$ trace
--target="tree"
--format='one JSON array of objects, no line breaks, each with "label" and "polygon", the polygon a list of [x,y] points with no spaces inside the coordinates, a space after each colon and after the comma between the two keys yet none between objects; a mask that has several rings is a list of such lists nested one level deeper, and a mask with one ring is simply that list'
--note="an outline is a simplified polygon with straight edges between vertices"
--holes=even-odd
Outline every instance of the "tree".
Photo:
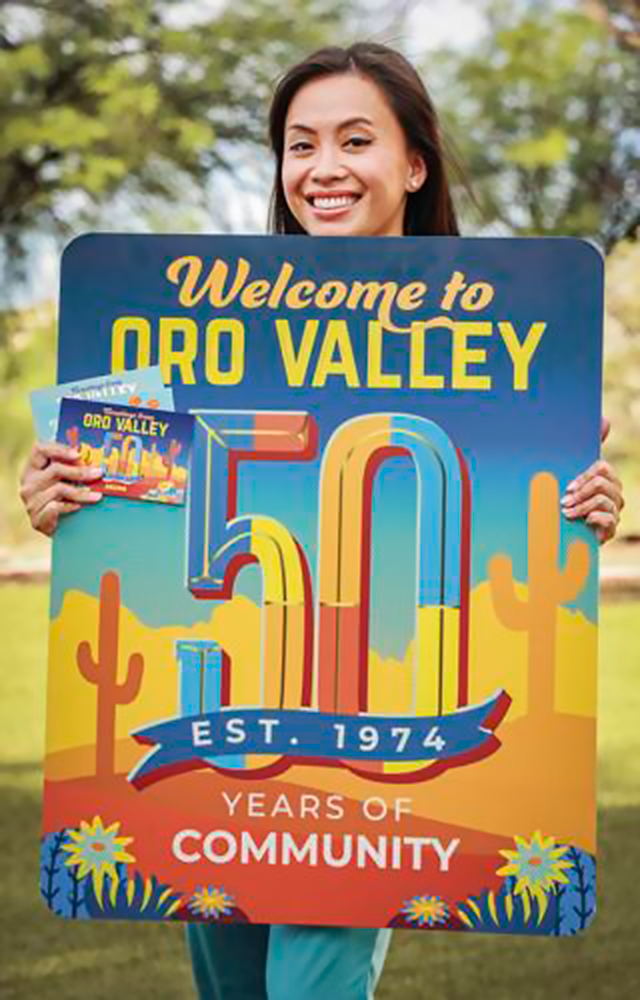
[{"label": "tree", "polygon": [[607,261],[607,308],[605,345],[606,349],[604,375],[605,411],[612,421],[613,431],[607,445],[607,456],[613,461],[625,485],[626,503],[622,524],[624,533],[640,536],[640,437],[638,430],[640,419],[640,292],[637,277],[640,272],[640,242],[632,243],[618,243]]},{"label": "tree", "polygon": [[[604,24],[612,34],[617,44],[623,49],[640,56],[640,0],[587,0],[586,5],[587,11],[600,23]],[[608,251],[618,242],[626,238],[634,238],[640,225],[640,186],[637,179],[630,181],[610,216],[608,230],[605,234],[605,246]]]},{"label": "tree", "polygon": [[636,134],[640,124],[640,80],[636,55],[619,48],[606,28],[584,13],[549,0],[505,4],[500,0],[488,0],[488,30],[471,53],[447,52],[441,59],[435,81],[456,132],[486,220],[516,234],[559,234],[599,237],[608,249],[629,230],[620,226],[621,212],[640,199],[640,158]]},{"label": "tree", "polygon": [[586,9],[593,17],[605,24],[614,35],[618,43],[624,48],[640,51],[640,0],[585,0]]},{"label": "tree", "polygon": [[0,163],[0,247],[12,254],[24,249],[25,233],[68,230],[87,220],[118,191],[134,198],[197,201],[199,191],[214,168],[231,169],[235,144],[263,142],[269,94],[278,72],[304,53],[340,33],[342,18],[340,0],[235,0],[222,6],[203,0],[198,5],[182,0],[55,0],[19,0],[0,11],[0,132],[3,136]]}]

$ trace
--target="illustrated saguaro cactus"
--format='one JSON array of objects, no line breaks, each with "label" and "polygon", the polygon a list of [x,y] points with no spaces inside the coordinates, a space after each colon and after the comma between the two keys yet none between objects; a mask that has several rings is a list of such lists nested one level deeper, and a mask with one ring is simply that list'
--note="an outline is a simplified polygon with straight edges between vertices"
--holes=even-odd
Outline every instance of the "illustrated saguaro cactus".
[{"label": "illustrated saguaro cactus", "polygon": [[569,545],[564,569],[559,569],[560,519],[559,486],[555,477],[548,473],[539,473],[533,478],[530,488],[528,526],[528,593],[526,598],[517,597],[511,559],[505,555],[496,555],[489,563],[489,576],[494,606],[498,618],[506,628],[528,632],[528,713],[538,718],[551,716],[554,709],[555,654],[558,607],[579,594],[587,578],[590,564],[590,553],[586,543],[577,540]]},{"label": "illustrated saguaro cactus", "polygon": [[118,683],[118,660],[120,604],[120,580],[118,574],[109,570],[102,576],[100,590],[98,653],[96,659],[92,656],[90,643],[86,640],[80,643],[77,650],[77,663],[84,680],[97,686],[96,769],[96,777],[106,777],[115,774],[115,723],[117,706],[130,704],[139,693],[144,667],[142,655],[136,652],[129,657],[125,679]]},{"label": "illustrated saguaro cactus", "polygon": [[76,426],[72,426],[67,429],[65,434],[68,445],[73,448],[78,448],[79,442],[79,428]]},{"label": "illustrated saguaro cactus", "polygon": [[167,477],[169,480],[172,476],[174,464],[177,457],[182,450],[182,446],[180,442],[174,439],[171,439],[169,446],[167,455],[162,456],[162,461],[167,470]]}]

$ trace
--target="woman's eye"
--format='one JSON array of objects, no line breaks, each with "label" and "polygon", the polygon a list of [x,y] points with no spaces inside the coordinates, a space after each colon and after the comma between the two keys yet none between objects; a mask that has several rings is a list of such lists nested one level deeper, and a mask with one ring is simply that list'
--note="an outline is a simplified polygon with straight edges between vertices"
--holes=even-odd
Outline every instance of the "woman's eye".
[{"label": "woman's eye", "polygon": [[300,140],[290,146],[290,151],[295,152],[303,152],[308,150],[312,148],[310,143],[305,141]]},{"label": "woman's eye", "polygon": [[352,136],[346,141],[346,145],[352,145],[357,148],[367,146],[371,144],[371,140],[367,138],[360,136]]}]

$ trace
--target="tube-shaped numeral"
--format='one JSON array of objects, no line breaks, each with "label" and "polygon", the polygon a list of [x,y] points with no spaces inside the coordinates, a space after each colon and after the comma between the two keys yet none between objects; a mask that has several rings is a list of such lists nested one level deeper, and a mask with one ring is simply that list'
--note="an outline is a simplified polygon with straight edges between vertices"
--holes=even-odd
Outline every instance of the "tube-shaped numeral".
[{"label": "tube-shaped numeral", "polygon": [[[119,465],[119,471],[122,476],[134,478],[137,473],[139,475],[142,456],[142,441],[139,435],[129,435],[123,439]],[[135,456],[132,464],[130,458],[130,453],[133,450]],[[132,467],[130,473],[129,469],[130,463]]]},{"label": "tube-shaped numeral", "polygon": [[[250,562],[258,563],[262,571],[263,589],[261,675],[261,706],[275,708],[293,708],[310,703],[313,618],[308,565],[300,545],[286,527],[273,518],[256,514],[237,516],[237,465],[240,460],[296,461],[312,458],[316,447],[316,429],[314,420],[305,413],[260,413],[225,411],[194,411],[195,427],[189,530],[188,583],[192,593],[199,598],[227,598],[231,596],[235,576],[241,567]],[[230,686],[227,679],[222,692],[222,705],[230,704]]]},{"label": "tube-shaped numeral", "polygon": [[369,607],[372,487],[377,468],[392,455],[409,455],[415,468],[418,494],[417,557],[415,570],[416,628],[411,711],[416,715],[438,714],[467,703],[467,601],[469,562],[469,492],[465,461],[441,428],[424,417],[401,415],[363,415],[341,425],[330,439],[324,455],[321,473],[316,670],[317,700],[319,710],[353,713],[368,711]]}]

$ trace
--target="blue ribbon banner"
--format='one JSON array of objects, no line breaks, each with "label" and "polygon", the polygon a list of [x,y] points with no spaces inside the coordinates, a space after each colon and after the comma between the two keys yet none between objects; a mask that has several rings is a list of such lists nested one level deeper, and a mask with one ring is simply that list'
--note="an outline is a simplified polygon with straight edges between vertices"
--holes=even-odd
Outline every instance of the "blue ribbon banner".
[{"label": "blue ribbon banner", "polygon": [[403,716],[399,717],[322,713],[312,709],[280,710],[226,707],[214,712],[175,718],[136,730],[132,735],[138,742],[155,747],[128,775],[132,783],[146,783],[152,775],[159,778],[168,773],[174,773],[199,763],[242,768],[244,755],[268,754],[318,759],[406,761],[427,761],[447,759],[473,753],[494,737],[493,730],[505,713],[510,700],[504,691],[499,691],[481,704],[461,708],[452,713],[435,716]]}]

